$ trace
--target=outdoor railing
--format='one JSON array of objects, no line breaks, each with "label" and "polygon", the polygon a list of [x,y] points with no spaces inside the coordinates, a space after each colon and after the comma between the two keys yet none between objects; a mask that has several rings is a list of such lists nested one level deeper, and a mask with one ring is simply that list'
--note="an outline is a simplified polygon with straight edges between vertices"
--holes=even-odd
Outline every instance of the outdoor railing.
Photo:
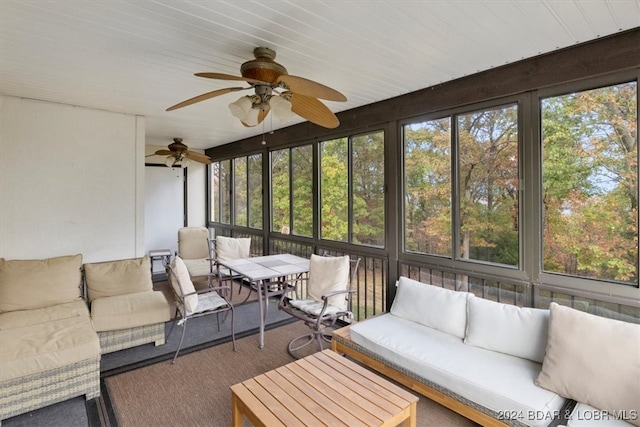
[{"label": "outdoor railing", "polygon": [[[411,278],[426,284],[454,290],[471,292],[478,297],[523,307],[546,308],[553,302],[601,316],[640,324],[640,307],[628,305],[618,299],[578,291],[570,293],[566,290],[544,285],[535,285],[526,281],[512,280],[444,270],[421,264],[399,261],[398,275]],[[289,253],[310,259],[311,254],[348,255],[361,258],[360,266],[353,288],[356,292],[352,298],[351,310],[356,321],[363,320],[374,315],[388,311],[387,303],[388,292],[392,290],[388,283],[389,271],[389,260],[384,256],[378,256],[367,253],[358,253],[359,246],[353,244],[353,251],[337,250],[328,246],[305,242],[289,237],[281,238],[273,237],[268,240],[267,254]],[[252,237],[251,255],[263,255],[263,234],[234,230],[233,237]],[[214,229],[217,235],[231,235],[229,228]]]}]

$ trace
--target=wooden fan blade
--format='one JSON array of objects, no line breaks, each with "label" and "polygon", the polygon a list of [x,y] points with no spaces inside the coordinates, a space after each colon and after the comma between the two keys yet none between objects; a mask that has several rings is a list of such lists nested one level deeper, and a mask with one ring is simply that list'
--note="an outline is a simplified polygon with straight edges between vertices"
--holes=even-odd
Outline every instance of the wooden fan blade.
[{"label": "wooden fan blade", "polygon": [[338,118],[320,101],[314,98],[294,93],[284,92],[290,96],[289,99],[292,105],[292,111],[296,114],[317,125],[328,128],[336,128],[340,125]]},{"label": "wooden fan blade", "polygon": [[254,79],[242,77],[243,76],[237,76],[221,73],[204,72],[202,73],[195,73],[195,76],[213,79],[228,80],[241,81],[245,81],[249,83],[271,85],[270,83]]},{"label": "wooden fan blade", "polygon": [[177,109],[199,102],[218,96],[237,91],[242,90],[250,89],[251,88],[237,87],[226,88],[220,89],[197,96],[172,106],[166,109],[166,111],[171,111]]},{"label": "wooden fan blade", "polygon": [[187,150],[186,153],[186,157],[190,159],[191,160],[202,163],[208,164],[212,163],[211,159],[207,156],[203,154],[189,150]]},{"label": "wooden fan blade", "polygon": [[171,151],[167,150],[159,150],[155,152],[154,155],[163,156],[165,156],[175,154]]},{"label": "wooden fan blade", "polygon": [[291,75],[281,75],[278,79],[278,83],[283,82],[291,92],[311,97],[334,101],[338,101],[343,102],[347,100],[345,96],[339,92],[329,87],[305,78]]}]

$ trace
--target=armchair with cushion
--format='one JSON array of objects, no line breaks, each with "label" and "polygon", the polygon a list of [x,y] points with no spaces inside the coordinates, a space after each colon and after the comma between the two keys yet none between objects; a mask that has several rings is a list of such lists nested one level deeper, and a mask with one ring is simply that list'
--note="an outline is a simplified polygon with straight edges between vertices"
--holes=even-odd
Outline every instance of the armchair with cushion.
[{"label": "armchair with cushion", "polygon": [[140,258],[96,263],[88,263],[84,265],[88,299],[91,305],[91,316],[94,327],[100,338],[100,346],[103,354],[152,342],[157,346],[165,343],[165,322],[170,320],[170,306],[162,292],[153,290],[149,256]]},{"label": "armchair with cushion", "polygon": [[209,230],[205,227],[183,227],[178,230],[178,253],[175,254],[181,258],[187,269],[192,280],[207,279],[207,283],[210,284],[211,277],[214,270],[211,244],[209,234]]},{"label": "armchair with cushion", "polygon": [[[225,281],[229,281],[229,286],[232,291],[233,285],[233,279],[241,277],[233,274],[228,268],[220,265],[217,261],[223,261],[237,259],[250,258],[251,238],[236,238],[221,236],[216,236],[216,238],[212,245],[214,256],[214,262],[216,265],[219,283],[221,284]],[[242,290],[241,284],[238,293]]]},{"label": "armchair with cushion", "polygon": [[[219,331],[220,328],[220,314],[231,312],[231,334],[234,352],[236,348],[234,325],[234,308],[227,296],[230,290],[227,286],[210,287],[200,290],[196,290],[191,279],[185,264],[180,257],[175,257],[171,263],[165,265],[168,277],[175,296],[176,313],[175,314],[176,319],[172,325],[167,337],[170,335],[176,323],[182,326],[182,333],[179,344],[173,359],[171,363],[175,363],[183,344],[188,320],[194,318],[216,313]],[[181,319],[176,318],[179,312]]]},{"label": "armchair with cushion", "polygon": [[[293,357],[298,358],[297,352],[316,341],[321,351],[323,348],[323,342],[330,343],[332,335],[325,330],[332,327],[339,318],[351,318],[351,296],[355,291],[351,289],[351,284],[356,276],[360,261],[360,257],[352,260],[348,256],[332,257],[312,254],[310,261],[308,278],[299,278],[291,280],[285,282],[285,290],[280,299],[278,308],[295,317],[305,322],[311,329],[309,333],[293,339],[288,346],[288,351]],[[306,297],[298,298],[305,292],[300,288],[306,280]]]}]

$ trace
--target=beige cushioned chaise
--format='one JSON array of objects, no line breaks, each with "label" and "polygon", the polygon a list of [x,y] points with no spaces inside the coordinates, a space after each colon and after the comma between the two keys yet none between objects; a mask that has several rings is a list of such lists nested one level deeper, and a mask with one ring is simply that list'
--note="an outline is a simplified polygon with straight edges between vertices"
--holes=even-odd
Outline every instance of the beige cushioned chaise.
[{"label": "beige cushioned chaise", "polygon": [[6,260],[0,257],[0,420],[4,419],[77,396],[86,395],[87,400],[97,397],[100,392],[99,376],[100,352],[99,339],[93,328],[86,304],[82,298],[82,256],[78,254],[42,260]]}]

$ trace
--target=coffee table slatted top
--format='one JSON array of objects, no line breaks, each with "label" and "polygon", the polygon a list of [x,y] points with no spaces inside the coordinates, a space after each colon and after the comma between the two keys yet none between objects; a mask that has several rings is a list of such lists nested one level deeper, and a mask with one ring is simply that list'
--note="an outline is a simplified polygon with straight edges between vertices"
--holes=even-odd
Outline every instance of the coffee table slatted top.
[{"label": "coffee table slatted top", "polygon": [[415,426],[417,397],[376,374],[330,350],[324,350],[230,387],[232,394],[233,426],[241,426],[243,415],[256,426],[395,426],[402,423],[408,426]]}]

